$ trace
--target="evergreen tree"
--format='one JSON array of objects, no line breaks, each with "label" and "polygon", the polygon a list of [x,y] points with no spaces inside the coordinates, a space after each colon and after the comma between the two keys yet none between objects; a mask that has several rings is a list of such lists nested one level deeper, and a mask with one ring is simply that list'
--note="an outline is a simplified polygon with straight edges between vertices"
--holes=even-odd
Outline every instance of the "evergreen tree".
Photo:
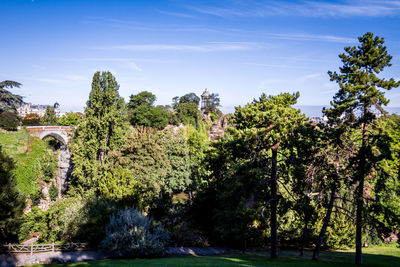
[{"label": "evergreen tree", "polygon": [[326,110],[326,114],[333,120],[341,120],[353,127],[361,130],[361,145],[356,160],[357,168],[357,172],[354,178],[354,183],[358,184],[356,196],[357,213],[356,226],[356,255],[355,260],[356,264],[362,264],[362,238],[364,198],[363,198],[365,177],[369,175],[372,168],[369,158],[373,157],[370,142],[371,135],[367,128],[372,124],[375,123],[376,113],[384,113],[382,106],[386,106],[389,101],[385,98],[382,89],[389,90],[399,86],[400,82],[396,82],[393,78],[389,79],[384,79],[377,76],[385,67],[391,66],[390,62],[392,58],[388,53],[384,45],[384,39],[376,36],[369,32],[358,38],[360,45],[351,47],[344,47],[345,53],[339,55],[343,64],[339,73],[335,72],[328,72],[331,80],[337,82],[340,88],[331,103],[332,109]]},{"label": "evergreen tree", "polygon": [[49,106],[47,106],[46,111],[44,115],[41,119],[41,124],[44,125],[56,125],[57,121],[57,118],[55,113],[55,109],[53,107]]},{"label": "evergreen tree", "polygon": [[[294,94],[283,93],[277,96],[267,96],[264,94],[258,99],[249,104],[244,107],[237,107],[232,121],[238,130],[251,130],[256,131],[257,135],[256,153],[255,157],[258,165],[263,165],[270,173],[268,180],[270,184],[270,199],[266,202],[265,206],[270,205],[271,209],[270,225],[271,229],[271,258],[278,258],[277,237],[277,211],[278,201],[281,196],[278,193],[278,150],[287,149],[290,134],[306,120],[305,116],[300,113],[300,111],[292,107],[298,101],[299,93]],[[287,173],[287,170],[283,170],[283,174]],[[268,168],[269,162],[271,167]]]},{"label": "evergreen tree", "polygon": [[73,191],[77,191],[78,193],[89,192],[99,194],[99,183],[104,177],[104,169],[110,152],[121,146],[122,146],[127,128],[127,119],[125,105],[123,98],[118,93],[119,86],[112,74],[109,72],[96,72],[93,78],[92,87],[85,111],[85,116],[79,124],[75,137],[71,145],[74,168],[71,182]]},{"label": "evergreen tree", "polygon": [[6,242],[10,242],[15,241],[21,217],[23,215],[23,211],[25,203],[23,195],[18,191],[16,180],[13,173],[14,163],[11,158],[6,155],[2,150],[2,148],[0,145],[0,244],[4,244]]},{"label": "evergreen tree", "polygon": [[16,87],[18,88],[22,85],[18,82],[6,80],[1,82],[0,83],[0,112],[5,111],[9,111],[16,112],[17,107],[23,103],[22,97],[18,95],[13,94],[4,88],[11,88]]}]

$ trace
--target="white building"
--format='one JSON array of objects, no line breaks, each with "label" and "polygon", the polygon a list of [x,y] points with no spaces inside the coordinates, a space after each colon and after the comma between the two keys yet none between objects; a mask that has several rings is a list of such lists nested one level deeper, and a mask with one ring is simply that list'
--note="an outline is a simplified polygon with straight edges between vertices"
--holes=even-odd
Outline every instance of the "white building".
[{"label": "white building", "polygon": [[[43,117],[45,114],[46,110],[49,105],[43,105],[27,103],[23,103],[19,108],[17,108],[18,115],[22,118],[31,113],[35,113],[39,115],[39,117]],[[59,117],[60,115],[60,106],[57,102],[52,106],[55,110],[56,117]]]}]

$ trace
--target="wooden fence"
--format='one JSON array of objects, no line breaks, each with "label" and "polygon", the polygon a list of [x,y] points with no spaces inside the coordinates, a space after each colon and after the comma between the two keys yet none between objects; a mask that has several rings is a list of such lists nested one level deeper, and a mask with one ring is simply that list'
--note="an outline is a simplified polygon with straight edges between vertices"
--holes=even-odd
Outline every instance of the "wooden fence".
[{"label": "wooden fence", "polygon": [[48,252],[63,251],[78,251],[87,250],[88,248],[88,244],[86,243],[75,243],[61,244],[57,244],[51,243],[53,244],[39,244],[37,245],[33,244],[29,245],[13,244],[3,245],[3,250],[4,252],[13,253],[30,253],[31,255],[34,253]]}]

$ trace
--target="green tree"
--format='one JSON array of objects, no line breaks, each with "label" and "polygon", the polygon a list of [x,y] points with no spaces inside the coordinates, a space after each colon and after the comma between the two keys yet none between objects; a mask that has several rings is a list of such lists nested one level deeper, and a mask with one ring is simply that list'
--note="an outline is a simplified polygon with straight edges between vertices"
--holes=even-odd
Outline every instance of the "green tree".
[{"label": "green tree", "polygon": [[153,106],[155,101],[156,101],[156,96],[152,93],[147,91],[143,91],[135,95],[131,95],[130,98],[130,100],[128,104],[128,107],[133,110],[140,106],[144,106],[142,105],[149,106]]},{"label": "green tree", "polygon": [[205,113],[214,113],[220,115],[221,111],[217,108],[220,106],[220,101],[219,94],[213,93],[210,96],[210,97],[206,103],[204,110]]},{"label": "green tree", "polygon": [[372,167],[370,159],[373,155],[369,141],[372,136],[368,129],[370,125],[375,123],[376,113],[384,113],[382,106],[386,106],[389,101],[385,98],[382,89],[389,90],[399,86],[400,82],[396,82],[393,78],[389,79],[379,78],[377,75],[386,67],[391,66],[390,62],[392,58],[388,53],[384,45],[384,39],[374,35],[369,32],[358,38],[360,43],[358,46],[348,47],[344,47],[345,53],[339,55],[343,65],[340,69],[340,73],[328,71],[331,81],[337,82],[340,88],[331,102],[332,108],[327,110],[326,114],[333,119],[339,120],[343,120],[353,127],[361,130],[361,143],[356,161],[357,167],[357,172],[354,178],[354,183],[358,183],[356,198],[357,207],[356,232],[356,253],[355,260],[356,264],[362,264],[362,236],[363,224],[362,220],[363,216],[364,200],[363,196],[364,192],[364,184],[366,176],[370,174]]},{"label": "green tree", "polygon": [[57,121],[57,118],[55,113],[55,109],[53,107],[49,106],[47,106],[46,109],[46,111],[44,115],[41,119],[41,124],[44,125],[56,125]]},{"label": "green tree", "polygon": [[109,153],[114,150],[123,145],[127,128],[127,119],[125,105],[123,98],[118,93],[119,86],[114,77],[110,72],[96,72],[93,78],[92,87],[85,111],[85,116],[80,123],[76,132],[75,137],[71,145],[73,156],[72,160],[74,165],[71,182],[73,192],[75,191],[79,193],[88,192],[99,194],[99,182],[104,178],[105,166],[107,162]]},{"label": "green tree", "polygon": [[156,99],[155,95],[147,91],[143,91],[136,95],[131,95],[128,105],[130,113],[130,121],[133,126],[139,125],[144,126],[152,127],[160,129],[166,127],[171,120],[172,116],[172,112],[166,108],[161,106],[154,107],[154,103]]},{"label": "green tree", "polygon": [[174,98],[174,102],[185,103],[193,103],[197,105],[198,107],[200,100],[200,98],[194,93],[188,93],[183,96]]},{"label": "green tree", "polygon": [[110,175],[101,185],[104,194],[113,199],[125,199],[128,206],[133,204],[147,211],[151,209],[156,209],[163,197],[167,198],[171,198],[173,193],[181,192],[185,190],[191,182],[190,177],[190,165],[187,140],[183,132],[179,132],[175,133],[172,129],[166,129],[162,131],[157,131],[150,127],[136,126],[129,134],[123,146],[111,154],[112,162],[110,162],[110,168],[119,168],[119,179],[112,179]]},{"label": "green tree", "polygon": [[15,87],[19,88],[22,84],[18,82],[7,80],[0,82],[0,112],[5,111],[3,110],[14,112],[16,112],[17,107],[21,105],[23,103],[23,99],[22,96],[17,95],[13,94],[4,88],[11,88]]},{"label": "green tree", "polygon": [[27,126],[35,126],[40,124],[40,118],[39,114],[35,113],[28,113],[22,120],[22,125]]},{"label": "green tree", "polygon": [[2,111],[4,112],[0,112],[0,128],[2,128],[8,130],[16,130],[19,125],[20,121],[20,120],[16,112],[8,111]]},{"label": "green tree", "polygon": [[175,112],[177,125],[178,124],[183,123],[183,124],[188,125],[196,125],[199,123],[200,119],[200,113],[198,109],[199,97],[193,93],[185,94],[185,95],[181,97],[175,96],[172,101],[172,106]]},{"label": "green tree", "polygon": [[[255,131],[257,136],[256,155],[256,160],[262,165],[267,166],[268,162],[271,162],[271,166],[269,169],[270,174],[268,180],[270,183],[270,198],[266,204],[271,206],[270,228],[271,236],[271,258],[275,258],[278,256],[277,239],[277,207],[280,196],[278,196],[278,150],[281,150],[281,154],[286,149],[290,134],[298,127],[304,123],[306,119],[298,110],[292,107],[298,101],[299,93],[292,94],[284,93],[277,96],[267,96],[264,94],[258,99],[249,104],[244,107],[237,107],[232,121],[238,130],[250,130]],[[287,170],[283,169],[282,174],[287,174]]]},{"label": "green tree", "polygon": [[77,126],[82,116],[82,114],[77,112],[67,112],[58,119],[57,124],[63,126]]},{"label": "green tree", "polygon": [[23,195],[19,192],[14,174],[13,173],[15,167],[13,162],[11,158],[6,155],[2,150],[2,148],[0,145],[0,243],[3,244],[8,241],[9,242],[15,241],[16,239],[17,232],[21,217],[22,216],[25,203]]}]

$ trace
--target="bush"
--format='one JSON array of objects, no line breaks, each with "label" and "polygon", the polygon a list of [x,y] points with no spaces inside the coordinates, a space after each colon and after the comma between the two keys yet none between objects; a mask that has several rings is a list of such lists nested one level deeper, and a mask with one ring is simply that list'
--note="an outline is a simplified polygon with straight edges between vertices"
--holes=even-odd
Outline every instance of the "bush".
[{"label": "bush", "polygon": [[27,126],[31,126],[40,125],[40,118],[38,114],[36,113],[29,113],[31,114],[27,114],[22,120],[22,125]]},{"label": "bush", "polygon": [[160,255],[168,242],[169,236],[164,230],[161,224],[154,223],[152,219],[144,215],[136,208],[118,210],[117,214],[112,214],[110,217],[110,221],[106,228],[106,236],[101,245],[103,249],[116,251],[131,256],[141,256]]},{"label": "bush", "polygon": [[49,195],[51,200],[54,201],[55,201],[58,195],[58,191],[56,186],[52,183],[49,189]]}]

